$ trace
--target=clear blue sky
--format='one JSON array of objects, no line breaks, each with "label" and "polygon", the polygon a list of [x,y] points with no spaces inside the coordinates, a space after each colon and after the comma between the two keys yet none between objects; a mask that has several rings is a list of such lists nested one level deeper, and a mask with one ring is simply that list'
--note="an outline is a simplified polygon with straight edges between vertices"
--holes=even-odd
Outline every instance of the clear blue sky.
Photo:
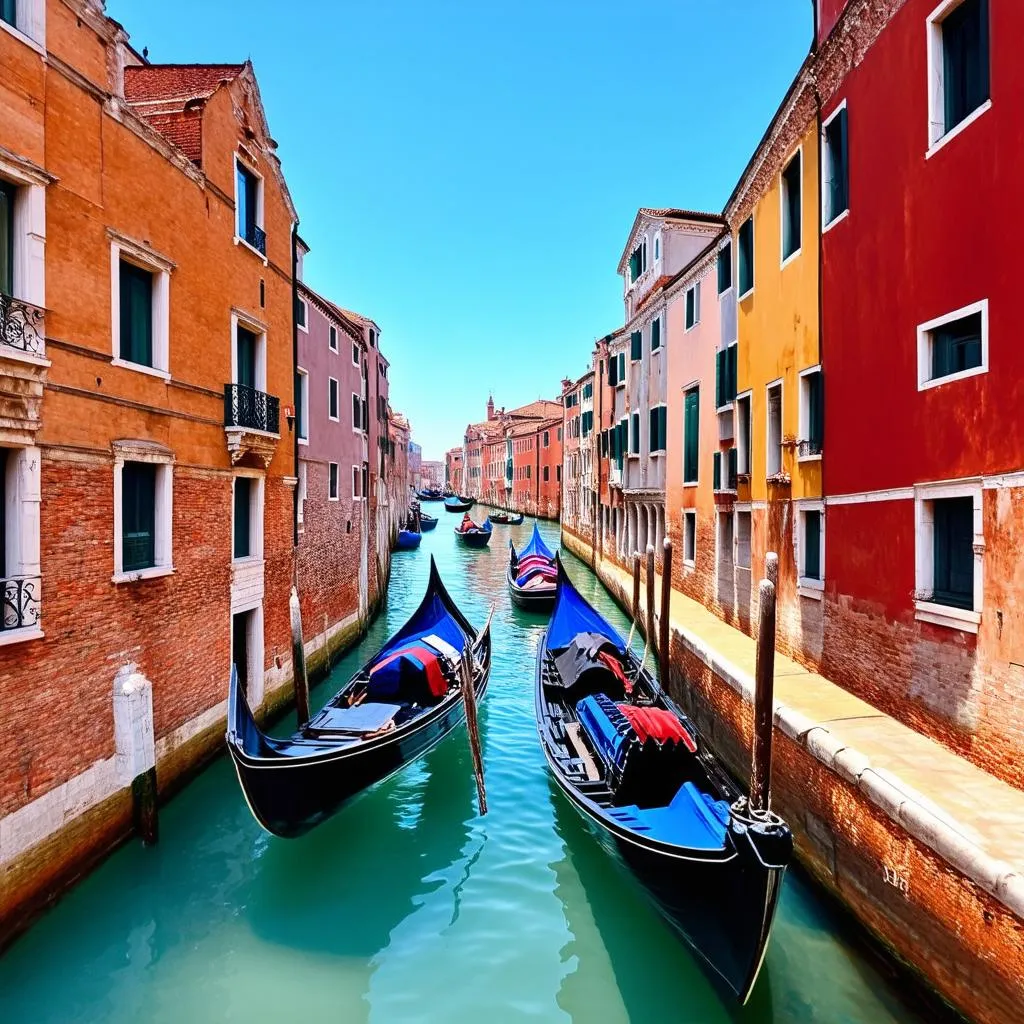
[{"label": "clear blue sky", "polygon": [[460,442],[465,423],[483,418],[488,391],[506,408],[558,393],[560,379],[584,372],[593,340],[620,325],[623,307],[616,264],[638,206],[673,206],[720,211],[808,49],[812,27],[811,0],[442,0],[175,0],[108,0],[107,7],[154,62],[233,62],[251,58],[307,243],[306,281],[333,301],[376,319],[391,367],[393,405],[407,414],[427,459]]}]

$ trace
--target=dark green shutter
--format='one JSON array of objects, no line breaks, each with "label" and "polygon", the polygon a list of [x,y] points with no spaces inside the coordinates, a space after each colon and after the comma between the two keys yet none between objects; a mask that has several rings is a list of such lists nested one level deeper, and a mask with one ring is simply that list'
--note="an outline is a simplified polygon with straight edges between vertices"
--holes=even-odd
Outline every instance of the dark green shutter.
[{"label": "dark green shutter", "polygon": [[631,454],[639,454],[640,450],[640,419],[639,412],[633,412],[631,419],[632,432],[631,443]]},{"label": "dark green shutter", "polygon": [[782,172],[782,186],[785,198],[784,209],[785,214],[782,225],[783,235],[783,250],[782,254],[784,259],[796,252],[801,246],[801,158],[796,155]]},{"label": "dark green shutter", "polygon": [[727,450],[727,473],[725,485],[728,490],[736,490],[737,481],[738,451],[736,447],[732,447]]},{"label": "dark green shutter", "polygon": [[657,408],[649,408],[649,452],[660,450],[658,435],[658,429]]},{"label": "dark green shutter", "polygon": [[695,320],[695,293],[693,289],[688,289],[685,295],[685,326],[687,330],[693,327]]},{"label": "dark green shutter", "polygon": [[17,0],[0,0],[0,19],[12,26],[17,27],[17,20],[16,16],[17,10]]},{"label": "dark green shutter", "polygon": [[152,325],[153,313],[152,306],[153,276],[148,271],[121,260],[119,270],[120,310],[120,358],[141,365],[152,366]]},{"label": "dark green shutter", "polygon": [[713,490],[717,491],[721,489],[721,451],[716,451],[713,455]]},{"label": "dark green shutter", "polygon": [[686,483],[696,482],[698,478],[699,426],[699,389],[696,388],[685,393],[684,414],[684,456],[683,479]]},{"label": "dark green shutter", "polygon": [[737,370],[738,344],[732,344],[726,350],[726,370],[727,388],[725,398],[727,403],[731,403],[736,397],[738,385],[737,380]]},{"label": "dark green shutter", "polygon": [[239,325],[237,329],[236,345],[237,383],[255,389],[256,385],[256,353],[257,339],[256,334]]},{"label": "dark green shutter", "polygon": [[727,243],[719,250],[717,258],[717,286],[718,294],[721,294],[730,288],[732,283],[732,268],[731,243]]},{"label": "dark green shutter", "polygon": [[618,353],[618,364],[617,379],[619,384],[623,384],[626,382],[625,363],[625,351]]},{"label": "dark green shutter", "polygon": [[122,569],[127,572],[155,566],[155,510],[156,466],[149,463],[126,462],[122,470]]},{"label": "dark green shutter", "polygon": [[655,319],[651,325],[651,348],[652,352],[656,350],[660,347],[660,319]]},{"label": "dark green shutter", "polygon": [[822,452],[824,427],[824,398],[822,373],[818,372],[810,376],[808,383],[808,410],[810,454],[817,454]]},{"label": "dark green shutter", "polygon": [[738,273],[739,279],[738,286],[740,295],[744,295],[754,287],[753,219],[749,217],[740,227],[738,235],[738,258],[739,264]]},{"label": "dark green shutter", "polygon": [[642,356],[642,334],[638,331],[631,332],[631,360],[634,361],[640,360]]},{"label": "dark green shutter", "polygon": [[0,179],[0,292],[13,297],[14,232],[14,211],[15,187]]},{"label": "dark green shutter", "polygon": [[821,580],[820,547],[821,525],[821,513],[817,511],[809,511],[803,514],[805,526],[804,533],[804,575],[807,579]]},{"label": "dark green shutter", "polygon": [[827,184],[829,196],[828,222],[832,221],[848,208],[848,151],[847,128],[847,110],[844,106],[830,121],[825,130],[825,144],[828,152],[830,176]]},{"label": "dark green shutter", "polygon": [[934,523],[934,575],[933,598],[935,602],[972,610],[974,602],[973,497],[965,497],[934,500],[932,504]]},{"label": "dark green shutter", "polygon": [[251,505],[252,480],[247,477],[236,477],[234,484],[234,531],[233,558],[247,558],[251,553],[251,517],[250,513]]},{"label": "dark green shutter", "polygon": [[659,450],[666,450],[667,446],[667,407],[661,405],[658,409],[658,428]]}]

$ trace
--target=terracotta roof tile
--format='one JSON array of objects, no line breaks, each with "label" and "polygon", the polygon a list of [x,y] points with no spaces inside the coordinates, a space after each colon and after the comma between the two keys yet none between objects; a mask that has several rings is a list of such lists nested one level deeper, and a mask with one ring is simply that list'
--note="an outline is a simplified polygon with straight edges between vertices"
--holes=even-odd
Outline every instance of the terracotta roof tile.
[{"label": "terracotta roof tile", "polygon": [[132,104],[156,100],[177,99],[186,100],[210,97],[222,81],[234,79],[245,67],[241,64],[203,64],[167,65],[148,64],[126,66],[124,83],[125,99]]},{"label": "terracotta roof tile", "polygon": [[193,163],[199,164],[201,160],[201,118],[193,113],[178,112],[144,115],[144,119],[155,129],[172,143],[182,150]]}]

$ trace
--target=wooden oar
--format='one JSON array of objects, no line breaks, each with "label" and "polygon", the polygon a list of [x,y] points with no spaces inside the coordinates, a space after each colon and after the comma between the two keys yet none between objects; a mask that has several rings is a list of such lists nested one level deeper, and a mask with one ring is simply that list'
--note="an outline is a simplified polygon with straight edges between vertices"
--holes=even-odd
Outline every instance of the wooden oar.
[{"label": "wooden oar", "polygon": [[478,793],[479,812],[481,816],[487,814],[487,806],[481,744],[478,721],[474,678],[476,665],[473,649],[479,647],[488,634],[494,611],[492,603],[485,625],[477,634],[472,646],[468,645],[463,649],[462,664],[462,685],[466,714],[467,734],[469,738]]}]

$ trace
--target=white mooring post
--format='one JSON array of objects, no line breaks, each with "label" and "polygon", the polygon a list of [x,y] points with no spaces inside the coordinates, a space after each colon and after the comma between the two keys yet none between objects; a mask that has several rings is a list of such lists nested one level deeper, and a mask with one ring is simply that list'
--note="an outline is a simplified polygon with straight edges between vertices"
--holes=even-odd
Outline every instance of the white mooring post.
[{"label": "white mooring post", "polygon": [[157,788],[155,762],[155,741],[153,719],[152,684],[134,665],[126,665],[119,670],[114,681],[113,704],[116,759],[118,778],[121,784],[132,788],[133,827],[146,845],[155,844],[158,839]]}]

